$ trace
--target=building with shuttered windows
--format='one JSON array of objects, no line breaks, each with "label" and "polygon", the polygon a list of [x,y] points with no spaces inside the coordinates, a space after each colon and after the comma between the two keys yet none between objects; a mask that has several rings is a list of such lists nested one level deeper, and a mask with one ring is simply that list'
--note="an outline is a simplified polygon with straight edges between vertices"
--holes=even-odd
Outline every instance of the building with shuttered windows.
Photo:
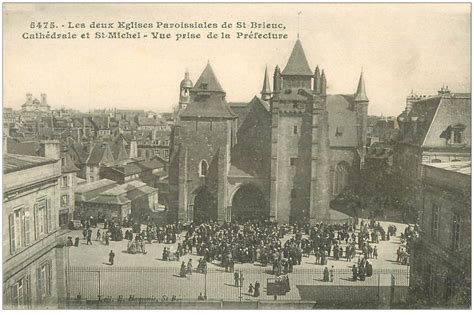
[{"label": "building with shuttered windows", "polygon": [[59,223],[61,165],[60,160],[42,157],[10,154],[4,154],[4,175],[3,180],[4,188],[3,211],[3,300],[4,308],[22,309],[39,308],[56,308],[65,291],[64,262],[64,256],[65,250],[63,246],[62,234]]}]

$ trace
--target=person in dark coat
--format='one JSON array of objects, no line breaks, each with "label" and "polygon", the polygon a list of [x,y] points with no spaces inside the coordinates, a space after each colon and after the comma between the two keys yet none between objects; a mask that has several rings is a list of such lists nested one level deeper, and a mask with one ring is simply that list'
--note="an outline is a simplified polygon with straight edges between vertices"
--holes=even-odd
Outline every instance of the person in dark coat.
[{"label": "person in dark coat", "polygon": [[75,240],[74,245],[75,247],[79,247],[80,238],[78,237],[76,237]]},{"label": "person in dark coat", "polygon": [[329,280],[329,271],[327,267],[326,266],[323,272],[323,280],[324,282],[328,282]]},{"label": "person in dark coat", "polygon": [[114,260],[115,254],[112,249],[109,254],[109,264],[112,265],[114,264]]},{"label": "person in dark coat", "polygon": [[359,268],[359,278],[361,281],[365,281],[366,276],[365,272],[366,272],[365,268]]},{"label": "person in dark coat", "polygon": [[373,272],[373,268],[369,261],[367,261],[366,266],[366,271],[367,277],[368,277],[372,276]]},{"label": "person in dark coat", "polygon": [[257,281],[256,280],[254,287],[254,295],[252,296],[256,297],[259,297],[260,293],[260,283]]},{"label": "person in dark coat", "polygon": [[234,284],[237,288],[239,285],[239,281],[240,277],[238,272],[236,271],[234,274]]},{"label": "person in dark coat", "polygon": [[354,264],[352,268],[353,277],[353,281],[357,281],[358,277],[358,272],[356,264]]},{"label": "person in dark coat", "polygon": [[186,277],[186,266],[184,261],[183,261],[180,268],[180,277]]}]

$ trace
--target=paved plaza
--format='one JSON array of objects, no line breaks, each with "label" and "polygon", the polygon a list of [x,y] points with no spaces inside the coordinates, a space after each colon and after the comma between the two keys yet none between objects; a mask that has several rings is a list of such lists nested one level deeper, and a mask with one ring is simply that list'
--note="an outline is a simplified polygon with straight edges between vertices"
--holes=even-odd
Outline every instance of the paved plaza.
[{"label": "paved plaza", "polygon": [[[99,295],[116,297],[120,295],[128,297],[132,291],[136,297],[155,297],[176,295],[180,299],[195,299],[201,293],[213,299],[256,299],[247,293],[249,284],[259,280],[262,286],[260,299],[272,299],[272,296],[266,296],[266,282],[274,277],[271,273],[271,265],[264,268],[258,263],[235,264],[235,270],[242,271],[245,279],[242,289],[234,285],[233,273],[225,271],[217,261],[208,264],[208,272],[206,276],[195,272],[187,278],[179,278],[179,268],[182,262],[192,259],[194,269],[200,257],[195,254],[187,254],[178,261],[165,261],[161,259],[164,246],[170,247],[172,251],[176,250],[177,244],[162,244],[155,242],[146,245],[147,254],[130,254],[126,252],[127,240],[117,242],[111,241],[108,247],[100,241],[92,241],[93,245],[87,245],[82,236],[82,230],[71,231],[69,235],[73,237],[79,236],[81,240],[79,247],[69,247],[69,264],[71,268],[69,288],[71,296],[80,295],[84,298],[95,298]],[[400,243],[400,232],[404,231],[406,225],[397,224],[397,236],[376,245],[379,250],[378,259],[370,259],[374,269],[374,275],[363,281],[353,282],[351,269],[361,251],[357,249],[357,255],[352,262],[347,262],[345,258],[336,261],[332,256],[328,258],[327,266],[336,270],[334,282],[322,282],[324,266],[315,264],[315,256],[303,257],[301,265],[295,265],[293,273],[289,274],[291,291],[283,299],[301,299],[300,292],[304,286],[319,286],[323,285],[344,286],[390,286],[392,273],[396,275],[396,286],[408,287],[408,267],[396,262],[396,252],[399,247],[406,247]],[[116,253],[114,266],[108,266],[108,254],[112,250]],[[385,229],[392,223],[380,222]],[[293,235],[285,235],[282,243]],[[92,232],[95,237],[97,228]]]}]

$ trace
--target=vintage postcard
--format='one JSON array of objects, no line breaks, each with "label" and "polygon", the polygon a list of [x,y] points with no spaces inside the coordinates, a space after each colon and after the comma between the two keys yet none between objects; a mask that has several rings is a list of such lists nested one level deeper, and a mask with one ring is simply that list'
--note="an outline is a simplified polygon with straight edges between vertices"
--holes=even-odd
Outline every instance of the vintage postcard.
[{"label": "vintage postcard", "polygon": [[382,309],[471,308],[471,3],[209,3],[205,4],[151,3],[3,3],[3,309]]}]

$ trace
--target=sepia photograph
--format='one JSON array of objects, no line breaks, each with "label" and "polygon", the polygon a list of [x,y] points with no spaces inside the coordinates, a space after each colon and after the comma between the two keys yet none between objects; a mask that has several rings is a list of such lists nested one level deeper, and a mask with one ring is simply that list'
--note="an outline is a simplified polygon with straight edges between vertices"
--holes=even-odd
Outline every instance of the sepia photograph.
[{"label": "sepia photograph", "polygon": [[2,4],[3,101],[2,306],[3,310],[200,310],[471,309],[471,114],[472,28],[471,3],[6,3]]}]

